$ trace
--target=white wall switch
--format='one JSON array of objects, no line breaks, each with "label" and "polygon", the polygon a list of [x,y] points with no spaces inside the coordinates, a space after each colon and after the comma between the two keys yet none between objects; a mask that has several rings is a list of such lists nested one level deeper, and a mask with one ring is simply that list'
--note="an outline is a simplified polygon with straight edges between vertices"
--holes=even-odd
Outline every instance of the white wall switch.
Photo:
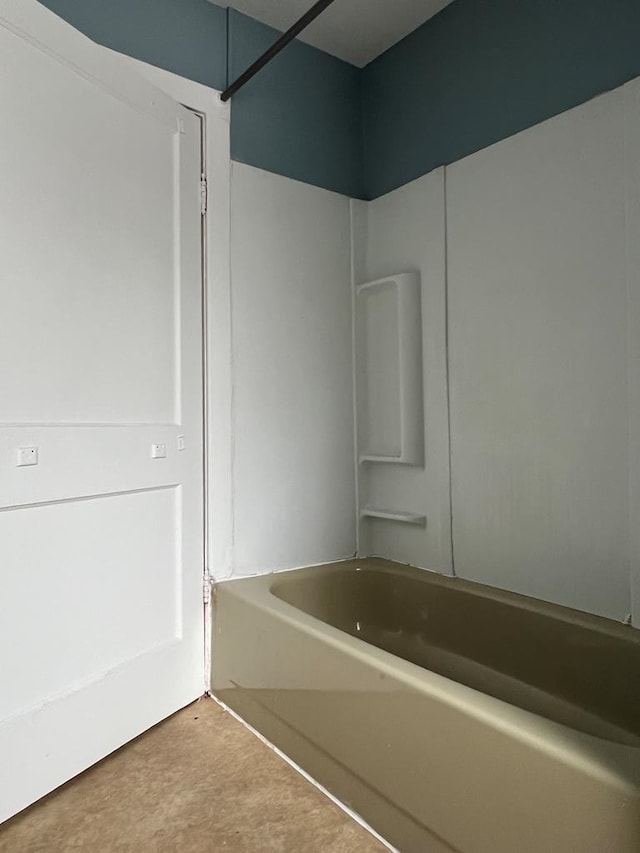
[{"label": "white wall switch", "polygon": [[162,443],[157,443],[151,445],[151,458],[166,458],[166,444]]},{"label": "white wall switch", "polygon": [[185,444],[184,435],[178,435],[177,438],[177,447],[178,451],[183,451],[185,448]]},{"label": "white wall switch", "polygon": [[38,464],[38,447],[33,446],[29,447],[18,448],[16,455],[16,466],[18,467],[33,466]]}]

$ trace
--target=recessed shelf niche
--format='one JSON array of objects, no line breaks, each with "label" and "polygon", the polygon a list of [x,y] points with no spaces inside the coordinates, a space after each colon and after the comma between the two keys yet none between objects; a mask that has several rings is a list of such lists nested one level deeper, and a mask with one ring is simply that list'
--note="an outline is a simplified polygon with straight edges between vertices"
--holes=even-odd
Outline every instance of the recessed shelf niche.
[{"label": "recessed shelf niche", "polygon": [[420,466],[424,463],[424,452],[420,278],[417,273],[402,273],[361,284],[356,287],[356,392],[359,442],[359,462],[364,463],[391,463]]}]

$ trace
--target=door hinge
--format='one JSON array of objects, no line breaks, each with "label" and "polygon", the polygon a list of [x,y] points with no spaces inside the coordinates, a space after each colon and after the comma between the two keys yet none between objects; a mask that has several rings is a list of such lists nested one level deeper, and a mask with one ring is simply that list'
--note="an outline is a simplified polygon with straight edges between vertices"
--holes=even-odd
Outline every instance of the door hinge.
[{"label": "door hinge", "polygon": [[208,193],[207,179],[205,175],[202,175],[200,182],[200,189],[201,211],[201,215],[205,215],[207,211]]},{"label": "door hinge", "polygon": [[213,581],[210,575],[206,575],[204,579],[203,584],[203,601],[206,606],[211,602],[212,593]]}]

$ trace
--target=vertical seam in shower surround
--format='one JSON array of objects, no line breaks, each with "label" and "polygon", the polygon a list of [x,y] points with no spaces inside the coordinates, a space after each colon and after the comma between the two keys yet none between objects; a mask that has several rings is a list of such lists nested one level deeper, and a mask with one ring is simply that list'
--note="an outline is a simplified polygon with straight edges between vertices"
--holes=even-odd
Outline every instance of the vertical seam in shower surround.
[{"label": "vertical seam in shower surround", "polygon": [[360,478],[358,428],[356,385],[356,312],[355,283],[356,278],[355,269],[354,222],[354,207],[357,202],[352,197],[349,201],[350,246],[351,334],[352,366],[352,390],[354,454],[355,496],[355,556],[360,557]]},{"label": "vertical seam in shower surround", "polygon": [[453,509],[453,463],[451,417],[450,361],[449,310],[449,239],[447,193],[447,168],[443,166],[443,195],[444,217],[444,273],[445,305],[445,370],[446,392],[447,424],[448,470],[449,531],[449,539],[451,562],[451,574],[457,577],[455,565],[453,524],[454,526]]},{"label": "vertical seam in shower surround", "polygon": [[[639,124],[636,115],[638,104],[638,82],[626,84],[623,101],[624,119],[623,146],[625,181],[625,259],[627,312],[626,327],[626,375],[628,399],[627,420],[627,443],[629,459],[634,458],[634,452],[637,445],[634,440],[640,421],[640,394],[633,389],[638,386],[634,381],[637,376],[637,342],[634,346],[634,326],[637,322],[634,312],[633,281],[636,268],[637,249],[633,257],[634,242],[631,232],[634,222],[634,208],[637,216],[639,201],[636,169],[632,165],[636,158],[631,156],[631,152],[635,152],[634,143],[638,134],[633,130]],[[640,552],[640,539],[635,523],[640,492],[640,478],[634,466],[629,464],[627,485],[628,501],[627,523],[630,618],[633,627],[640,627],[640,588],[638,579]]]},{"label": "vertical seam in shower surround", "polygon": [[230,387],[230,396],[231,458],[231,479],[230,490],[231,512],[230,573],[229,577],[233,577],[236,573],[237,568],[236,559],[236,481],[237,459],[236,426],[236,383],[235,379],[236,365],[236,338],[234,332],[234,290],[233,285],[234,277],[232,244],[233,230],[233,180],[234,164],[231,160],[230,167],[229,218],[229,305],[230,369],[231,378]]}]

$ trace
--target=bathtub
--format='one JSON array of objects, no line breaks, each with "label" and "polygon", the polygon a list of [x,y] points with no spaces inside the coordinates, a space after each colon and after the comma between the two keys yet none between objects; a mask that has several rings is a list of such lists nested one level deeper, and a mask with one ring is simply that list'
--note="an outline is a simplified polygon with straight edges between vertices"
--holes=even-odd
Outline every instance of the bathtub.
[{"label": "bathtub", "polygon": [[212,692],[404,853],[640,853],[640,631],[614,622],[494,589],[373,558],[220,583],[215,590]]}]

